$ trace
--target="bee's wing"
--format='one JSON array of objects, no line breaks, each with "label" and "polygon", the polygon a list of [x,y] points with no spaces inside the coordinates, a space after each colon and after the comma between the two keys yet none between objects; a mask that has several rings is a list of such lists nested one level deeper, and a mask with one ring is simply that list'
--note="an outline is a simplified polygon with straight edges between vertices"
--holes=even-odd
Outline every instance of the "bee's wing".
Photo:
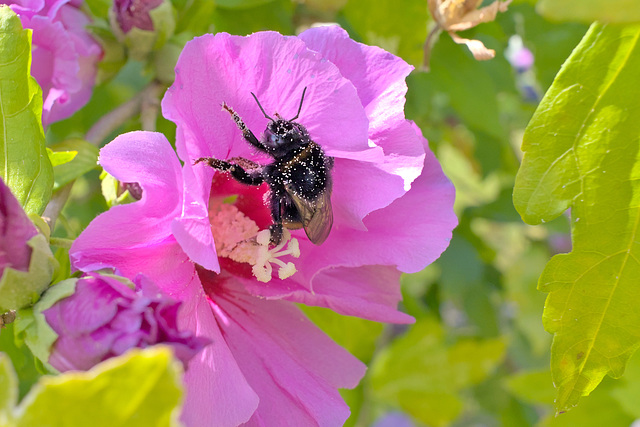
[{"label": "bee's wing", "polygon": [[299,212],[302,220],[302,224],[307,236],[312,243],[319,245],[325,241],[331,230],[333,222],[333,215],[331,201],[331,188],[327,188],[316,200],[312,201],[300,198],[287,186],[285,186],[287,192],[290,196]]}]

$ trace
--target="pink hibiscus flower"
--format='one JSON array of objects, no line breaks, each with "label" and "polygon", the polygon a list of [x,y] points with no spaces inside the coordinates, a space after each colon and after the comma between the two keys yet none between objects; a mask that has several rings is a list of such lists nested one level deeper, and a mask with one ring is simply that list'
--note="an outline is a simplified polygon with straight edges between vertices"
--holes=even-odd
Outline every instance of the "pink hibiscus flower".
[{"label": "pink hibiscus flower", "polygon": [[208,340],[196,337],[189,331],[179,331],[177,325],[177,315],[180,303],[162,294],[155,285],[143,276],[135,277],[136,290],[132,289],[116,278],[91,273],[75,281],[75,291],[72,295],[59,300],[43,312],[47,322],[59,336],[53,346],[48,362],[59,371],[76,370],[87,370],[102,361],[122,354],[134,347],[144,348],[159,343],[165,344],[172,348],[176,357],[186,366],[189,360],[208,343]]},{"label": "pink hibiscus flower", "polygon": [[[411,318],[395,309],[400,299],[399,274],[418,271],[437,258],[447,245],[457,221],[452,211],[454,191],[417,127],[404,118],[405,78],[412,68],[402,60],[378,48],[357,44],[339,27],[321,27],[292,38],[269,32],[240,37],[223,34],[201,36],[187,44],[176,66],[176,80],[163,99],[163,114],[177,124],[177,151],[184,164],[183,169],[164,136],[155,133],[137,132],[121,135],[101,150],[100,164],[122,182],[138,182],[144,191],[139,202],[113,208],[94,220],[74,244],[70,252],[75,268],[87,271],[110,267],[131,278],[140,272],[150,277],[163,291],[184,303],[178,319],[182,326],[213,341],[192,361],[186,374],[187,396],[183,419],[189,426],[278,425],[341,425],[350,414],[336,389],[355,386],[364,373],[364,366],[310,323],[292,302],[331,308],[340,313],[384,322],[412,322]],[[240,156],[262,164],[270,159],[257,153],[245,140],[228,113],[219,108],[225,101],[258,136],[268,123],[252,97],[254,92],[269,115],[295,116],[304,87],[307,91],[299,120],[328,155],[334,158],[332,200],[334,221],[329,237],[321,246],[310,243],[303,230],[293,230],[277,248],[270,247],[261,232],[272,223],[268,206],[264,203],[267,188],[242,185],[202,163],[193,166],[194,159],[211,156],[223,160]]]},{"label": "pink hibiscus flower", "polygon": [[32,58],[31,73],[43,90],[43,114],[42,119],[44,128],[52,123],[69,117],[89,101],[95,81],[97,70],[97,64],[102,54],[101,46],[89,35],[85,28],[91,21],[79,8],[81,1],[73,0],[19,0],[0,2],[0,4],[8,4],[20,17],[23,27],[33,29],[32,44]]}]

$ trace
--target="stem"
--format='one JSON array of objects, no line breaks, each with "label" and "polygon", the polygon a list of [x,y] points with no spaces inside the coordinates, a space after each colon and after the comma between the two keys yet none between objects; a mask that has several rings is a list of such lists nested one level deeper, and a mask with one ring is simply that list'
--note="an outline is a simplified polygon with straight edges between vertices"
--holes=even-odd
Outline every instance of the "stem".
[{"label": "stem", "polygon": [[53,232],[55,225],[55,223],[59,215],[67,201],[71,191],[74,181],[67,184],[54,193],[45,210],[43,214],[43,218],[48,224],[50,228],[51,232]]},{"label": "stem", "polygon": [[432,47],[435,41],[435,38],[441,33],[442,29],[439,25],[436,25],[431,31],[428,35],[423,47],[424,51],[423,66],[423,70],[427,72],[430,70],[430,59]]},{"label": "stem", "polygon": [[157,85],[149,87],[149,90],[143,93],[141,105],[141,112],[140,117],[142,130],[149,131],[155,131],[157,118],[160,110],[160,104],[159,100],[161,93],[164,88],[162,85],[158,84]]},{"label": "stem", "polygon": [[50,240],[50,245],[62,248],[69,249],[74,241],[71,239],[61,238],[51,237]]}]

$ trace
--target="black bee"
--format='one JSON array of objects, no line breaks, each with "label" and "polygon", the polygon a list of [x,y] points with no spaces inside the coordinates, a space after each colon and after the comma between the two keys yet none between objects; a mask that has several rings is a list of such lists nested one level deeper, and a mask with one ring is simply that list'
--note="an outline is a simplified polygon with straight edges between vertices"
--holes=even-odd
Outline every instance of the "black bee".
[{"label": "black bee", "polygon": [[330,196],[332,187],[330,171],[333,166],[333,158],[326,156],[322,148],[311,139],[306,128],[295,120],[299,117],[307,87],[304,88],[297,115],[287,121],[276,112],[274,119],[267,115],[254,93],[251,93],[265,117],[270,120],[260,140],[247,127],[238,114],[224,102],[221,107],[229,112],[248,143],[273,157],[274,161],[263,166],[243,158],[232,158],[226,161],[208,157],[197,158],[194,163],[206,162],[212,168],[230,173],[233,178],[242,183],[256,186],[266,182],[270,190],[270,207],[273,223],[270,227],[272,244],[277,245],[282,241],[283,228],[292,229],[304,228],[306,234],[311,242],[318,245],[324,242],[330,233],[333,221],[333,216]]}]

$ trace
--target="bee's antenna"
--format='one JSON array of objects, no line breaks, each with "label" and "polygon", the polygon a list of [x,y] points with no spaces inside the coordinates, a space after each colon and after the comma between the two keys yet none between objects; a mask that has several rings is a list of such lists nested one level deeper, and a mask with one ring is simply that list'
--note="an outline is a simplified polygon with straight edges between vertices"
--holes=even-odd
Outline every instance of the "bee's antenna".
[{"label": "bee's antenna", "polygon": [[256,95],[252,92],[251,93],[251,94],[254,98],[265,117],[266,118],[272,121],[274,121],[274,119],[267,115],[264,109],[261,105]]},{"label": "bee's antenna", "polygon": [[301,110],[304,98],[307,88],[306,86],[303,91],[299,107],[298,111],[295,117],[292,118],[288,121],[293,121],[297,119],[299,117]]}]

